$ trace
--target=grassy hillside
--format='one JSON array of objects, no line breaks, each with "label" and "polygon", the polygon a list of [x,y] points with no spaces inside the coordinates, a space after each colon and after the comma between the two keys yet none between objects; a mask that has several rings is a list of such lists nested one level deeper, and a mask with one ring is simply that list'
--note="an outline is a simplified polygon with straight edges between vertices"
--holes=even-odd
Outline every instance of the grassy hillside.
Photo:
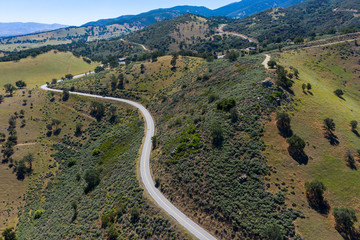
[{"label": "grassy hillside", "polygon": [[[309,156],[308,163],[300,164],[291,158],[287,150],[288,145],[285,139],[279,135],[275,120],[266,125],[264,139],[266,146],[265,153],[270,165],[276,168],[276,173],[272,175],[269,182],[272,190],[276,191],[280,188],[287,187],[289,192],[286,196],[288,204],[293,204],[305,214],[305,219],[296,220],[297,231],[306,239],[343,239],[335,229],[334,218],[332,214],[334,208],[345,207],[354,208],[359,218],[360,203],[358,199],[359,193],[358,185],[360,180],[359,170],[351,169],[345,161],[345,155],[349,151],[355,156],[357,169],[359,157],[356,152],[360,148],[359,135],[351,130],[350,121],[355,120],[359,121],[360,114],[359,107],[359,66],[358,59],[360,55],[360,48],[352,42],[294,51],[286,52],[280,55],[279,61],[287,67],[293,66],[300,71],[300,80],[295,80],[294,91],[294,102],[284,109],[292,116],[291,125],[293,132],[303,138],[306,143],[305,153]],[[304,183],[315,179],[320,180],[326,187],[325,197],[331,208],[328,214],[321,214],[310,208],[305,195]],[[322,127],[323,120],[328,117],[334,119],[336,126],[334,133],[338,139],[338,143],[331,144],[325,136],[325,132]],[[337,97],[334,92],[337,88],[346,91],[342,99]],[[312,90],[303,92],[302,87],[303,82],[312,84]]]},{"label": "grassy hillside", "polygon": [[[15,111],[25,110],[24,117],[20,116],[16,119],[17,124],[16,129],[18,140],[18,145],[14,146],[14,153],[9,160],[0,165],[0,170],[7,179],[0,183],[2,204],[0,205],[1,229],[10,226],[16,226],[16,231],[19,239],[37,239],[41,238],[62,239],[87,238],[99,238],[103,239],[107,236],[119,236],[123,237],[131,235],[137,238],[157,239],[161,238],[174,239],[185,239],[184,235],[179,233],[162,215],[145,200],[136,175],[136,165],[144,131],[143,123],[138,112],[126,105],[101,101],[105,109],[105,113],[101,120],[95,118],[91,112],[91,101],[85,97],[71,96],[69,100],[63,102],[61,94],[52,94],[39,90],[34,90],[29,98],[27,91],[25,96],[20,92],[5,100],[1,105],[2,113],[0,119],[0,132],[7,133],[8,123],[8,118],[15,115]],[[14,171],[19,166],[19,162],[27,153],[33,153],[35,160],[32,165],[32,171],[25,174],[25,180],[18,180]],[[88,169],[95,169],[99,174],[99,185],[89,192],[85,191],[86,185],[85,177]],[[60,124],[49,132],[47,125],[55,119],[59,120]],[[82,125],[80,135],[75,132],[77,123]],[[109,115],[110,106],[115,108],[115,112]],[[21,120],[26,120],[25,126],[20,125]],[[23,99],[27,99],[27,104],[23,106]],[[94,154],[94,149],[99,149],[98,153]]]},{"label": "grassy hillside", "polygon": [[[269,76],[261,64],[263,56],[258,56],[242,58],[233,63],[223,60],[218,60],[211,63],[195,58],[181,57],[177,60],[176,69],[172,69],[170,56],[160,57],[156,63],[147,62],[133,64],[107,72],[103,72],[94,77],[62,82],[57,88],[74,88],[81,91],[135,99],[144,103],[149,108],[156,119],[157,130],[152,163],[153,174],[161,190],[172,202],[189,216],[221,239],[238,238],[254,239],[269,236],[271,229],[275,228],[279,236],[295,236],[294,227],[292,221],[302,214],[283,204],[283,193],[270,194],[266,189],[264,178],[271,173],[261,152],[264,148],[261,138],[263,130],[263,123],[274,109],[276,105],[268,96],[272,95],[275,88],[263,88],[260,83]],[[120,74],[124,75],[124,88],[119,90]]]},{"label": "grassy hillside", "polygon": [[38,56],[35,58],[30,57],[26,59],[23,59],[18,62],[0,62],[0,86],[2,87],[4,84],[9,83],[15,84],[16,81],[21,80],[25,81],[30,89],[38,85],[44,84],[51,81],[54,78],[59,79],[70,73],[74,75],[94,70],[98,63],[94,62],[90,64],[86,63],[82,58],[75,57],[72,53],[56,52],[52,51]]},{"label": "grassy hillside", "polygon": [[5,38],[0,39],[0,50],[9,52],[41,47],[43,46],[52,45],[68,44],[74,41],[77,42],[93,41],[118,37],[140,29],[140,28],[126,24],[118,25],[120,24],[114,24],[106,26],[93,26],[83,27],[75,28],[77,27],[72,27],[51,31],[40,33],[21,36]]}]

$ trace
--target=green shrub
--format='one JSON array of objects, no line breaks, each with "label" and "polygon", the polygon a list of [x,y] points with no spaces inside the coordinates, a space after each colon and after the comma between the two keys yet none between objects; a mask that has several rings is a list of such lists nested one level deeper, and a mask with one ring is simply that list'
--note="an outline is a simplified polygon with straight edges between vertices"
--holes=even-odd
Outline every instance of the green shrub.
[{"label": "green shrub", "polygon": [[224,99],[220,100],[217,104],[217,108],[218,110],[227,111],[227,112],[231,110],[232,108],[236,106],[236,101],[232,98],[228,99]]},{"label": "green shrub", "polygon": [[38,219],[42,216],[45,211],[46,210],[40,209],[39,209],[35,211],[34,215],[34,219]]},{"label": "green shrub", "polygon": [[96,148],[94,149],[93,150],[91,153],[92,156],[96,156],[100,154],[101,152],[101,150]]}]

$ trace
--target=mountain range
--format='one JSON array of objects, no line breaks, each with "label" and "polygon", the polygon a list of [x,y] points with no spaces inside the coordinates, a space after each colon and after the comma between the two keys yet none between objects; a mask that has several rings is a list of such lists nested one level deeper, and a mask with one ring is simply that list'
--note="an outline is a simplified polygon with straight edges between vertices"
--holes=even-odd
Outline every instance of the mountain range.
[{"label": "mountain range", "polygon": [[[178,6],[170,8],[157,9],[136,15],[124,15],[117,18],[103,19],[87,23],[78,28],[71,27],[70,31],[66,34],[69,39],[66,40],[78,40],[86,35],[92,37],[96,35],[101,37],[91,38],[87,40],[93,40],[105,38],[110,38],[120,36],[140,29],[162,20],[175,18],[184,14],[189,13],[206,17],[222,16],[236,19],[245,17],[264,10],[274,7],[287,7],[304,0],[243,0],[212,10],[206,7],[190,6]],[[51,25],[36,23],[0,23],[0,37],[6,37],[24,35],[40,32],[45,32],[60,29],[68,26],[56,24]],[[63,33],[52,32],[51,38],[58,38],[58,34],[62,38]],[[49,34],[48,34],[40,41],[46,40]],[[103,29],[99,30],[98,27],[106,27]],[[72,37],[74,34],[74,39]]]},{"label": "mountain range", "polygon": [[296,3],[302,2],[304,0],[242,0],[242,1],[233,3],[213,10],[205,7],[191,6],[178,6],[170,8],[158,9],[136,15],[127,15],[121,16],[117,18],[99,20],[94,22],[90,22],[83,25],[83,27],[92,26],[102,26],[116,24],[123,24],[127,23],[131,25],[144,26],[148,26],[155,22],[160,21],[166,19],[171,19],[187,13],[190,13],[207,17],[221,16],[225,17],[234,18],[242,18],[267,9],[274,7],[288,7]]},{"label": "mountain range", "polygon": [[10,23],[0,23],[0,37],[4,37],[20,35],[30,34],[38,32],[48,31],[55,30],[62,28],[68,27],[67,25],[55,24],[48,24],[29,22],[25,23],[21,22],[12,22]]}]

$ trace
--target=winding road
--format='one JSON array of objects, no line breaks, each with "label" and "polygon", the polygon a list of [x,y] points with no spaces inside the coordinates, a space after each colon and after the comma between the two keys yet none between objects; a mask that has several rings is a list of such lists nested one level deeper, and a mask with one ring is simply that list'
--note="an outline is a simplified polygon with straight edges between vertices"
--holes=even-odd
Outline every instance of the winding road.
[{"label": "winding road", "polygon": [[246,35],[234,32],[226,32],[222,29],[228,24],[221,24],[218,29],[219,34],[224,34],[231,35],[243,38],[244,39],[254,43],[259,44],[259,41],[257,39],[246,36]]},{"label": "winding road", "polygon": [[[150,160],[152,145],[152,138],[155,132],[155,125],[154,120],[148,110],[144,106],[139,103],[130,100],[112,97],[107,97],[96,95],[84,93],[76,92],[70,92],[70,94],[78,95],[87,97],[103,99],[115,101],[125,103],[133,106],[139,109],[145,119],[146,123],[146,133],[142,151],[141,155],[140,166],[140,170],[141,180],[144,184],[145,188],[150,195],[157,204],[177,221],[186,229],[192,234],[201,240],[216,240],[216,238],[209,233],[175,207],[171,202],[167,200],[163,194],[156,188],[154,182],[152,178],[150,167]],[[39,87],[45,91],[62,92],[62,90],[48,88],[46,84]],[[266,57],[263,63],[262,63],[267,70],[268,68],[267,64],[270,59],[270,55],[266,54]],[[95,72],[86,73],[74,76],[73,78],[79,78]]]},{"label": "winding road", "polygon": [[[129,100],[111,97],[105,97],[97,95],[83,93],[77,92],[70,92],[70,94],[78,95],[83,96],[94,98],[105,99],[125,103],[133,106],[140,110],[146,121],[146,134],[141,155],[140,166],[141,181],[142,181],[147,191],[156,203],[184,227],[192,234],[196,237],[201,240],[215,240],[217,239],[189,218],[178,209],[171,203],[165,197],[155,186],[154,182],[151,175],[150,166],[150,158],[152,146],[152,138],[154,135],[155,129],[155,125],[154,120],[151,115],[149,111],[142,105],[136,102]],[[62,92],[62,90],[48,88],[46,84],[39,87],[46,91]],[[73,77],[78,78],[83,76],[86,74],[81,74],[79,75]]]}]

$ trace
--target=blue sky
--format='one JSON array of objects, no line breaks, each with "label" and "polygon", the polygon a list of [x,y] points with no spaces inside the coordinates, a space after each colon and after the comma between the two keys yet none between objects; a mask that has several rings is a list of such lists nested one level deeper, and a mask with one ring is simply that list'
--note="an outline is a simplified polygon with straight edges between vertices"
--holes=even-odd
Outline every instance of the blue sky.
[{"label": "blue sky", "polygon": [[81,25],[87,22],[105,18],[112,18],[129,14],[136,14],[158,8],[165,8],[180,5],[184,5],[205,6],[211,9],[217,8],[239,0],[155,0],[151,1],[151,0],[103,0],[6,0],[1,3],[1,7],[0,22],[29,22],[52,23],[57,23],[71,25]]}]

